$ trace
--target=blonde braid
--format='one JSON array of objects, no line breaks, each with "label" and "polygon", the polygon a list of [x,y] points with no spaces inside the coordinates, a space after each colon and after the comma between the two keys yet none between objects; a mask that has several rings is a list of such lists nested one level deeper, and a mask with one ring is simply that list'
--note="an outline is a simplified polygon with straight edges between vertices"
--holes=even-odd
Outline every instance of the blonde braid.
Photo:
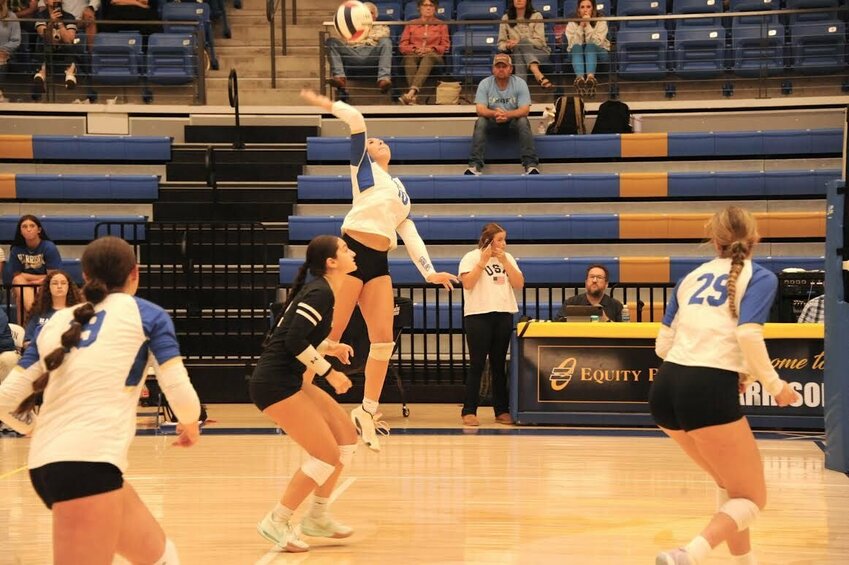
[{"label": "blonde braid", "polygon": [[730,245],[731,266],[727,283],[728,300],[729,308],[734,318],[738,318],[739,314],[737,310],[736,299],[736,286],[737,280],[743,268],[745,259],[749,253],[749,245],[743,241],[736,241]]}]

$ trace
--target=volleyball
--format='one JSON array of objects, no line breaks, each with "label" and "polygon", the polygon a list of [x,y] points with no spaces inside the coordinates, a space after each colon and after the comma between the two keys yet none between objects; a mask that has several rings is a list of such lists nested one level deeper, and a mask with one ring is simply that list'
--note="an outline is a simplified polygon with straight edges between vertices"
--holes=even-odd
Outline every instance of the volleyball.
[{"label": "volleyball", "polygon": [[340,35],[349,41],[355,41],[367,33],[373,22],[371,11],[362,2],[355,0],[350,0],[339,6],[337,10],[334,22],[336,28]]}]

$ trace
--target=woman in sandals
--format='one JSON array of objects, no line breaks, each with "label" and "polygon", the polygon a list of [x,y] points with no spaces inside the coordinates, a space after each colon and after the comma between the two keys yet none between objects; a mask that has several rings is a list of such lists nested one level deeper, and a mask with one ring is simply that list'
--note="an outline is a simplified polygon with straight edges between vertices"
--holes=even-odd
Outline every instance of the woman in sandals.
[{"label": "woman in sandals", "polygon": [[532,0],[509,0],[507,11],[502,18],[499,30],[498,52],[511,53],[516,76],[527,80],[528,70],[532,73],[537,83],[544,89],[552,89],[552,84],[541,71],[540,66],[549,64],[550,49],[547,44],[542,14],[533,8]]},{"label": "woman in sandals", "polygon": [[604,20],[590,21],[590,19],[599,17],[595,4],[590,0],[582,0],[577,5],[576,12],[573,17],[580,20],[579,22],[569,22],[566,27],[565,34],[568,43],[567,50],[571,56],[571,60],[576,77],[574,83],[578,95],[591,98],[595,96],[597,81],[595,75],[599,61],[604,62],[609,62],[610,43],[607,37],[609,28]]}]

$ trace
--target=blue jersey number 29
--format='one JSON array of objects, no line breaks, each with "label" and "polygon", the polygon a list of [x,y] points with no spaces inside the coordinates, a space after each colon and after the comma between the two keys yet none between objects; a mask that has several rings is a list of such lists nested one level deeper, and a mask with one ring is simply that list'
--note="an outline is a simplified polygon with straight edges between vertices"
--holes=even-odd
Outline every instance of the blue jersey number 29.
[{"label": "blue jersey number 29", "polygon": [[690,299],[688,304],[704,304],[705,298],[710,306],[720,306],[727,301],[727,286],[728,274],[724,274],[718,277],[711,273],[705,273],[696,280],[704,282]]}]

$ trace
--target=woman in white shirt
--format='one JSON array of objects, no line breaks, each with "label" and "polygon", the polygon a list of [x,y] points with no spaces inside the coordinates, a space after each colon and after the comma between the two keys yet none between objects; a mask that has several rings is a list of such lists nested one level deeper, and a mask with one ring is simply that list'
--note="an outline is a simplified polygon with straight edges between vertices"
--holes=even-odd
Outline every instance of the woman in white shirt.
[{"label": "woman in white shirt", "polygon": [[599,20],[590,23],[589,19],[599,17],[595,4],[590,0],[582,0],[577,5],[576,12],[572,17],[583,20],[579,22],[569,22],[566,27],[565,34],[568,43],[567,50],[571,56],[571,60],[576,77],[574,83],[579,96],[595,97],[597,82],[595,75],[598,62],[609,62],[610,43],[607,37],[608,33],[608,27],[605,21]]},{"label": "woman in white shirt", "polygon": [[478,426],[477,410],[481,377],[487,357],[489,357],[492,379],[493,406],[497,423],[513,424],[509,411],[507,378],[505,368],[506,357],[513,327],[513,316],[518,310],[514,289],[524,288],[524,278],[513,257],[506,250],[506,230],[495,222],[484,226],[476,249],[467,253],[460,262],[459,273],[464,295],[464,324],[470,358],[464,405],[461,413],[463,424],[469,426]]},{"label": "woman in white shirt", "polygon": [[528,70],[532,73],[537,83],[544,89],[549,89],[553,86],[549,79],[541,72],[540,65],[547,65],[549,61],[550,49],[547,44],[542,14],[533,8],[532,0],[510,0],[499,28],[498,47],[499,52],[510,53],[514,66],[514,74],[527,81]]},{"label": "woman in white shirt", "polygon": [[718,257],[696,268],[679,281],[669,302],[656,343],[656,353],[664,361],[652,383],[649,400],[651,414],[661,430],[678,443],[689,457],[710,475],[717,486],[717,509],[704,529],[684,547],[661,552],[655,561],[659,565],[697,565],[705,561],[712,548],[726,542],[736,565],[756,563],[750,544],[749,527],[766,503],[766,486],[760,453],[749,425],[740,408],[739,393],[750,379],[757,379],[780,407],[799,401],[799,394],[786,382],[781,380],[773,367],[764,342],[763,329],[777,290],[777,276],[750,260],[759,238],[755,218],[747,211],[737,207],[729,207],[713,216],[707,228]]}]

